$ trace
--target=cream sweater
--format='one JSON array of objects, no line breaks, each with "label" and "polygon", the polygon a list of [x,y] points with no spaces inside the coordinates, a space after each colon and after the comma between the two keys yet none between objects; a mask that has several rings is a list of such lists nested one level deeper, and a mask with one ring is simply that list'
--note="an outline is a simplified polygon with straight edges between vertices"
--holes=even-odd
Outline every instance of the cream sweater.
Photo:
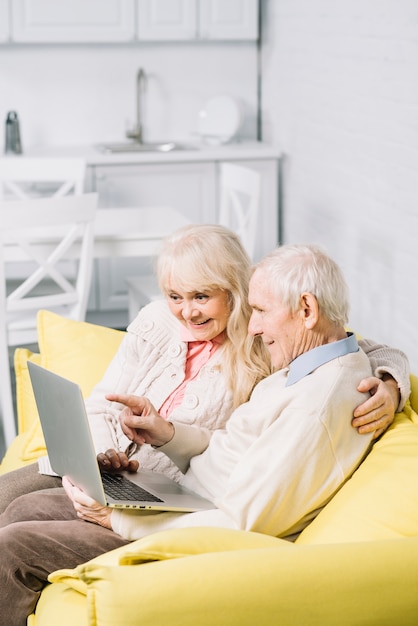
[{"label": "cream sweater", "polygon": [[258,384],[248,402],[237,409],[230,418],[225,429],[214,432],[208,443],[208,435],[183,426],[177,426],[174,440],[161,448],[186,470],[183,483],[214,502],[219,509],[190,514],[162,513],[147,515],[117,511],[112,511],[112,528],[126,539],[136,539],[152,532],[173,527],[190,526],[219,526],[243,529],[290,538],[300,533],[357,467],[369,449],[372,435],[360,435],[351,426],[352,411],[366,398],[356,390],[358,382],[371,374],[370,363],[363,351],[359,350],[326,363],[295,384],[285,387],[288,369],[282,370],[270,376]]}]

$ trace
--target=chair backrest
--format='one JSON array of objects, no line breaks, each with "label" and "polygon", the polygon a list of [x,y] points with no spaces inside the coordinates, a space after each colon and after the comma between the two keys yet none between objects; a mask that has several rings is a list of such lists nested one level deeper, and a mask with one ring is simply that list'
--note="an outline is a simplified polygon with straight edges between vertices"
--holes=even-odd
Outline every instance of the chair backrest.
[{"label": "chair backrest", "polygon": [[78,195],[83,193],[86,168],[86,161],[81,158],[41,158],[18,156],[0,158],[0,200],[26,199],[35,197],[51,195],[55,197],[59,197],[73,193]]},{"label": "chair backrest", "polygon": [[250,258],[254,259],[257,231],[257,221],[260,204],[260,174],[254,170],[243,166],[230,163],[220,163],[220,209],[218,223],[229,228],[238,234]]},{"label": "chair backrest", "polygon": [[[16,425],[14,413],[8,347],[37,342],[36,317],[39,309],[50,309],[74,320],[84,320],[88,301],[92,274],[95,215],[99,196],[95,193],[71,196],[0,202],[0,407],[4,438],[8,446],[16,435]],[[10,264],[14,267],[22,263],[32,269],[14,285],[14,281],[7,280],[7,269]],[[75,276],[67,277],[68,265],[63,261],[67,259],[77,261],[70,266],[76,268]]]},{"label": "chair backrest", "polygon": [[[58,198],[44,198],[0,203],[0,322],[7,327],[9,315],[16,318],[26,312],[59,307],[68,307],[68,318],[84,320],[88,299],[92,272],[94,233],[94,222],[98,196],[94,193]],[[6,267],[9,262],[15,265],[20,262],[30,264],[32,269],[29,275],[24,278],[17,287],[11,288],[6,275]],[[59,264],[66,259],[78,260],[77,274],[74,281],[68,280]],[[48,292],[43,293],[41,287],[46,278],[49,282]],[[40,295],[36,295],[36,289],[41,290]],[[8,341],[8,345],[14,345]]]}]

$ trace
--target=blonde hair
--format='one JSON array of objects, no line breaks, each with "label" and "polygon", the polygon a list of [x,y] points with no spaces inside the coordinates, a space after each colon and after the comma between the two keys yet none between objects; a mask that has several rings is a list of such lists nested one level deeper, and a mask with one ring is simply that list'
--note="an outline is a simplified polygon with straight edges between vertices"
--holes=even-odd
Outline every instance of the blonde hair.
[{"label": "blonde hair", "polygon": [[248,324],[251,314],[251,309],[248,303],[248,287],[251,270],[250,260],[236,234],[221,225],[189,225],[180,229],[165,239],[162,249],[157,260],[157,275],[161,290],[166,296],[174,283],[180,289],[187,291],[199,291],[220,289],[228,293],[230,312],[226,328],[226,339],[223,345],[222,370],[232,394],[234,407],[247,401],[255,385],[263,378],[271,373],[270,360],[263,344],[258,337],[253,338],[248,335]]}]

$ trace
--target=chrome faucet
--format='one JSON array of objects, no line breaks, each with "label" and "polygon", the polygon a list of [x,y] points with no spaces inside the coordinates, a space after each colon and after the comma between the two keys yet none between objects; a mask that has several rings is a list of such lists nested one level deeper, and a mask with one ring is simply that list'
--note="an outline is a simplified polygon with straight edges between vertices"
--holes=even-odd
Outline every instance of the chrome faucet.
[{"label": "chrome faucet", "polygon": [[136,127],[126,132],[126,138],[134,139],[137,143],[142,144],[143,142],[143,133],[141,117],[142,117],[142,96],[145,92],[146,86],[146,75],[143,69],[141,68],[137,71],[136,84],[136,96],[137,118]]}]

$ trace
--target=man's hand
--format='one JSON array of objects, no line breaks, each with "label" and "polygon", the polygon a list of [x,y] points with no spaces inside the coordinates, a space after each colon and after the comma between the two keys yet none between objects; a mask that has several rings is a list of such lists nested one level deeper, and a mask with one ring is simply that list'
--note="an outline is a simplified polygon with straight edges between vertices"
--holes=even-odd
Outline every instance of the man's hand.
[{"label": "man's hand", "polygon": [[355,409],[352,424],[353,427],[357,428],[360,434],[365,434],[374,431],[374,439],[378,438],[393,422],[394,416],[399,403],[400,393],[395,380],[390,376],[386,374],[386,379],[382,380],[375,377],[370,377],[362,380],[357,388],[361,392],[370,392],[372,396]]},{"label": "man's hand", "polygon": [[138,445],[149,444],[159,447],[170,441],[174,435],[174,427],[172,423],[160,416],[152,404],[147,398],[131,395],[107,394],[106,398],[111,401],[120,403],[125,405],[125,409],[121,412],[119,416],[121,427],[126,436]]},{"label": "man's hand", "polygon": [[110,449],[105,452],[97,454],[97,459],[101,471],[108,472],[118,472],[127,471],[131,473],[137,472],[139,467],[139,462],[136,460],[130,460],[126,454],[126,453],[112,449]]},{"label": "man's hand", "polygon": [[79,518],[89,522],[95,523],[111,530],[112,530],[111,521],[111,509],[102,505],[91,498],[70,481],[69,477],[63,476],[62,483],[67,495],[71,500]]}]

